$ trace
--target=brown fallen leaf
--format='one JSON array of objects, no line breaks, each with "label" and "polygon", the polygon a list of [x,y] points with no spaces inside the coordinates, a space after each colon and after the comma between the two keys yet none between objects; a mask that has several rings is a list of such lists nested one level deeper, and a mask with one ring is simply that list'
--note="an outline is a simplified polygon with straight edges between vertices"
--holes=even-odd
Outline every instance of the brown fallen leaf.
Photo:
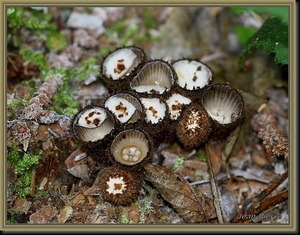
[{"label": "brown fallen leaf", "polygon": [[15,204],[13,208],[12,209],[13,211],[27,214],[30,207],[31,207],[32,203],[32,202],[25,200],[27,199],[23,199],[19,198],[21,199],[17,199],[14,204]]},{"label": "brown fallen leaf", "polygon": [[71,153],[65,161],[65,164],[67,168],[68,169],[80,164],[80,163],[82,163],[77,160],[79,156],[83,158],[86,157],[86,151],[83,146],[79,146],[76,150]]},{"label": "brown fallen leaf", "polygon": [[74,167],[67,169],[68,172],[74,176],[82,179],[83,180],[88,182],[90,179],[90,170],[88,166],[86,165],[88,164],[83,163],[82,164],[74,166]]},{"label": "brown fallen leaf", "polygon": [[190,186],[189,182],[177,175],[167,168],[156,165],[150,164],[146,164],[144,168],[144,174],[146,180],[151,182],[159,191],[164,199],[169,202],[180,215],[184,218],[187,223],[208,223],[208,220],[216,217],[215,209],[213,206],[213,200],[206,196],[199,190]]},{"label": "brown fallen leaf", "polygon": [[35,213],[30,216],[30,223],[33,224],[47,224],[51,222],[51,219],[57,215],[57,211],[56,208],[53,208],[49,206],[44,206],[39,210],[35,212]]},{"label": "brown fallen leaf", "polygon": [[70,217],[72,215],[73,209],[70,205],[65,206],[62,210],[61,210],[59,215],[57,217],[58,223],[65,223]]}]

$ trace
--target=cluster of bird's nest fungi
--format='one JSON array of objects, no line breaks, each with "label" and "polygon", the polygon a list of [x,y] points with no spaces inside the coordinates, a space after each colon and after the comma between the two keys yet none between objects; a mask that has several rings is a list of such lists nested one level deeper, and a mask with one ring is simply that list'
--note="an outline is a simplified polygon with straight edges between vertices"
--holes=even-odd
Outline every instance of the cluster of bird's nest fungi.
[{"label": "cluster of bird's nest fungi", "polygon": [[116,205],[127,205],[137,199],[141,188],[141,183],[144,177],[143,172],[143,167],[151,162],[155,151],[161,142],[171,143],[176,140],[186,149],[196,148],[210,141],[224,138],[242,121],[244,112],[244,102],[240,92],[230,84],[213,83],[213,74],[210,68],[200,61],[192,59],[181,59],[174,61],[167,61],[149,58],[142,49],[135,46],[129,46],[116,49],[104,58],[101,65],[101,75],[111,92],[105,97],[99,101],[88,105],[81,110],[74,116],[73,125],[73,132],[86,152],[102,167],[94,183],[98,185],[103,199]]}]

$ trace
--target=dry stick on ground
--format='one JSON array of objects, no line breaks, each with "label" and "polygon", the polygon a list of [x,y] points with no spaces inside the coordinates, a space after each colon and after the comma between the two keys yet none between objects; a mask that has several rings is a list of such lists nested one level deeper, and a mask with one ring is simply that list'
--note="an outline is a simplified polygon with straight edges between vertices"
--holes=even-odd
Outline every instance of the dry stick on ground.
[{"label": "dry stick on ground", "polygon": [[8,60],[16,71],[18,71],[18,69],[15,64],[15,63],[11,58],[11,57],[15,57],[18,56],[12,53],[8,53],[7,60],[8,58]]},{"label": "dry stick on ground", "polygon": [[261,202],[258,203],[260,204],[256,207],[250,207],[245,214],[240,214],[233,219],[232,223],[247,223],[252,219],[254,219],[263,212],[266,211],[271,208],[276,206],[281,203],[287,200],[288,198],[288,190],[286,190],[272,197]]},{"label": "dry stick on ground", "polygon": [[31,179],[30,190],[31,188],[30,196],[33,197],[35,196],[35,187],[36,175],[36,171],[34,168],[32,171]]},{"label": "dry stick on ground", "polygon": [[215,181],[214,174],[212,169],[212,165],[210,159],[209,149],[208,144],[205,144],[205,150],[207,158],[208,168],[209,173],[211,181],[213,197],[214,199],[214,204],[216,211],[217,216],[219,223],[223,223],[222,210],[221,212],[220,204],[217,187]]},{"label": "dry stick on ground", "polygon": [[[287,190],[280,193],[266,200],[262,201],[265,198],[279,186],[282,182],[288,178],[288,169],[286,172],[277,179],[267,188],[255,197],[247,200],[244,203],[243,207],[240,211],[231,221],[231,223],[243,223],[250,222],[248,221],[257,215],[287,200],[288,198],[288,192]],[[243,216],[243,215],[248,215],[244,217]]]},{"label": "dry stick on ground", "polygon": [[239,135],[240,129],[240,125],[238,125],[230,134],[227,139],[227,141],[225,149],[222,157],[226,172],[228,177],[230,177],[230,171],[228,162],[229,158],[229,157],[236,142]]}]

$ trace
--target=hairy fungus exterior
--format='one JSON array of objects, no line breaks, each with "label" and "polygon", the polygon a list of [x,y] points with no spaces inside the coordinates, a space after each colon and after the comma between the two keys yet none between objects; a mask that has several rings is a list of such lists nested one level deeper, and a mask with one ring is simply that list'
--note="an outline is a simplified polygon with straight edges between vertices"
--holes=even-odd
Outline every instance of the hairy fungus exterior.
[{"label": "hairy fungus exterior", "polygon": [[99,187],[99,190],[104,200],[110,202],[115,205],[119,205],[124,206],[128,205],[132,202],[138,198],[139,192],[141,188],[141,180],[138,174],[120,169],[116,167],[108,167],[101,170],[96,180],[95,181],[94,186]]},{"label": "hairy fungus exterior", "polygon": [[185,149],[197,148],[211,139],[220,139],[226,136],[241,122],[244,112],[244,102],[240,92],[229,84],[212,84],[213,74],[210,68],[200,61],[191,59],[181,59],[171,63],[160,59],[147,59],[143,50],[134,46],[118,48],[107,55],[101,65],[101,77],[112,92],[102,99],[97,104],[87,106],[75,115],[73,120],[73,131],[75,135],[86,149],[87,155],[91,156],[102,169],[99,174],[93,186],[98,188],[104,200],[117,205],[128,205],[138,197],[141,182],[140,175],[136,172],[141,172],[146,164],[151,162],[155,149],[163,142],[170,143],[177,139]]},{"label": "hairy fungus exterior", "polygon": [[178,139],[183,145],[185,148],[189,149],[196,148],[208,141],[211,135],[213,129],[211,121],[205,109],[201,105],[197,104],[192,104],[185,109],[177,125],[176,130],[176,135]]}]

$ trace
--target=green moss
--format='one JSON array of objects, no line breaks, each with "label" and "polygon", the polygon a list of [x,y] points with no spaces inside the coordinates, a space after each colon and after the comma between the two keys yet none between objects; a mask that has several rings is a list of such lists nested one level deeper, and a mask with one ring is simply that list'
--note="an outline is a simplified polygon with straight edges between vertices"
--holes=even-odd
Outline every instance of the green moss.
[{"label": "green moss", "polygon": [[36,186],[35,196],[36,198],[49,197],[50,196],[50,192],[48,190],[44,191],[46,190],[40,190],[39,191],[38,186]]},{"label": "green moss", "polygon": [[7,210],[8,214],[8,218],[7,223],[10,224],[15,224],[16,219],[16,215],[20,214],[12,210],[7,209],[9,210]]},{"label": "green moss", "polygon": [[180,157],[179,157],[172,168],[173,171],[177,171],[178,168],[183,165],[185,158],[184,156]]},{"label": "green moss", "polygon": [[7,109],[16,109],[16,107],[21,105],[24,106],[28,106],[30,104],[29,100],[25,99],[26,98],[23,98],[19,99],[15,99],[10,103],[7,105]]},{"label": "green moss", "polygon": [[62,34],[54,30],[50,31],[47,33],[46,40],[46,46],[52,51],[56,50],[55,51],[63,49],[67,47],[67,43],[65,39]]},{"label": "green moss", "polygon": [[77,112],[80,105],[80,102],[74,99],[75,93],[75,87],[80,83],[86,80],[90,75],[97,76],[99,73],[99,66],[96,65],[96,60],[94,57],[90,57],[90,58],[84,61],[81,65],[68,69],[64,69],[62,68],[48,73],[48,76],[52,74],[58,73],[62,74],[63,85],[61,86],[59,91],[54,95],[53,100],[53,106],[55,111],[60,114],[67,115],[73,115]]},{"label": "green moss", "polygon": [[43,12],[24,7],[7,7],[7,23],[8,29],[10,29],[7,37],[8,43],[13,42],[14,47],[18,47],[22,43],[19,37],[20,33],[20,29],[24,27],[31,30],[36,35],[42,35],[40,34],[56,31],[56,25],[51,22],[51,14],[44,14]]},{"label": "green moss", "polygon": [[130,220],[128,216],[124,213],[122,213],[120,217],[120,223],[123,224],[129,224],[130,222]]},{"label": "green moss", "polygon": [[[48,70],[48,63],[45,59],[44,54],[40,52],[36,53],[37,52],[32,51],[25,47],[23,47],[20,52],[24,59],[28,63],[33,63],[39,67],[42,76],[40,80],[45,81],[46,77],[57,74],[58,73],[62,74],[63,84],[53,98],[53,108],[58,114],[69,115],[74,115],[78,110],[80,102],[74,99],[75,93],[75,87],[77,87],[79,82],[80,84],[87,79],[90,75],[97,76],[99,73],[99,67],[96,63],[96,58],[91,57],[84,61],[79,65],[68,69],[62,68],[57,69],[53,70]],[[36,86],[35,85],[35,90],[31,89],[33,95],[36,90]],[[32,83],[30,86],[28,81],[28,87],[32,87]]]},{"label": "green moss", "polygon": [[139,210],[141,214],[140,217],[140,223],[145,223],[146,219],[146,216],[150,214],[153,210],[152,204],[153,198],[153,197],[158,191],[154,188],[149,188],[148,190],[147,188],[149,195],[147,197],[140,201],[140,206]]},{"label": "green moss", "polygon": [[96,58],[92,57],[91,57],[84,61],[83,61],[81,65],[73,67],[68,70],[65,71],[67,72],[66,74],[69,78],[69,79],[73,81],[82,82],[84,81],[92,74],[98,75],[99,73],[99,65],[97,65]]},{"label": "green moss", "polygon": [[31,78],[31,79],[23,81],[22,84],[23,85],[29,88],[29,100],[34,97],[36,91],[38,86],[37,84],[38,84],[42,81],[38,78]]},{"label": "green moss", "polygon": [[21,198],[25,198],[31,191],[30,184],[31,182],[32,172],[35,168],[39,161],[42,157],[41,156],[42,151],[39,149],[35,149],[28,153],[24,153],[20,152],[17,145],[13,144],[12,144],[7,154],[7,162],[9,167],[13,167],[15,171],[15,174],[16,178],[12,185],[11,184],[10,189],[12,193],[17,193]]},{"label": "green moss", "polygon": [[144,7],[146,8],[143,8],[144,17],[146,25],[146,28],[149,30],[155,28],[156,28],[156,24],[154,18],[152,17],[151,10],[149,7]]},{"label": "green moss", "polygon": [[51,15],[49,14],[44,14],[43,12],[24,7],[8,7],[7,10],[7,19],[9,28],[19,28],[26,27],[26,28],[35,30],[35,32],[42,33],[45,29],[52,30],[56,28],[56,27],[53,23],[49,22],[51,21]]},{"label": "green moss", "polygon": [[142,47],[142,45],[148,42],[158,40],[163,36],[161,35],[154,36],[151,32],[151,30],[155,29],[156,25],[155,21],[151,15],[151,9],[146,7],[144,10],[144,17],[145,25],[140,24],[142,23],[135,24],[127,21],[129,20],[122,19],[117,22],[106,30],[104,34],[109,40],[111,45],[107,47],[101,49],[100,54],[101,57],[105,57],[108,53],[117,47],[137,45],[136,46]]},{"label": "green moss", "polygon": [[26,64],[27,63],[32,63],[38,67],[42,75],[44,75],[47,73],[48,69],[48,64],[44,56],[43,52],[36,52],[32,50],[25,46],[22,46],[19,51],[20,54],[23,58]]},{"label": "green moss", "polygon": [[60,88],[60,89],[53,97],[53,105],[54,111],[58,113],[58,114],[69,115],[73,115],[77,112],[80,102],[74,99],[74,93],[75,91],[71,84],[69,83],[68,78],[65,73],[62,78],[63,82],[63,84]]},{"label": "green moss", "polygon": [[206,162],[207,159],[205,154],[201,153],[197,153],[197,156],[201,161]]}]

